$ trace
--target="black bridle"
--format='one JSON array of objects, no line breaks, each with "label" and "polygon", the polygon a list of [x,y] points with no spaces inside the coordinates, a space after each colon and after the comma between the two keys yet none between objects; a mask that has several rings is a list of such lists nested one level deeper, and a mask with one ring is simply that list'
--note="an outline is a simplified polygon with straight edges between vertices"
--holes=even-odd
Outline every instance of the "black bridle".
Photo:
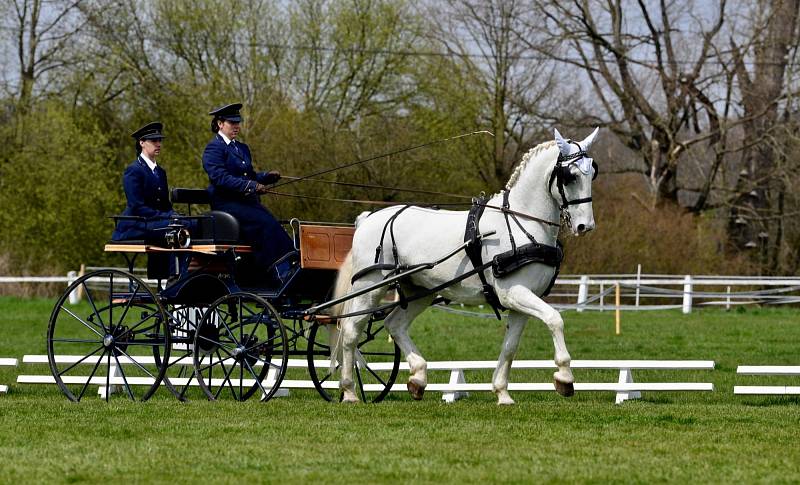
[{"label": "black bridle", "polygon": [[[565,155],[560,151],[548,183],[548,190],[552,190],[552,185],[555,180],[561,199],[560,210],[566,211],[569,206],[592,202],[592,197],[581,198],[581,199],[568,200],[563,186],[570,184],[575,181],[577,177],[571,172],[571,167],[586,156],[587,154],[577,142],[567,140],[578,147],[578,152],[569,155]],[[596,162],[592,161],[592,167],[594,171],[592,181],[598,176],[599,168]]]}]

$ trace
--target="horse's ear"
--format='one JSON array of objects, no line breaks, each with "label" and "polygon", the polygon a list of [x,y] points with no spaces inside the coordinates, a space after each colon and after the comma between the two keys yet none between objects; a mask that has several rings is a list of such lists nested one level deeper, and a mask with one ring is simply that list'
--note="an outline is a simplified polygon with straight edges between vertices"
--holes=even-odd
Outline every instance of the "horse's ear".
[{"label": "horse's ear", "polygon": [[594,142],[597,135],[599,131],[599,127],[597,127],[592,133],[581,142],[580,141],[580,146],[582,147],[584,151],[588,151],[591,146]]},{"label": "horse's ear", "polygon": [[571,148],[570,150],[569,142],[564,139],[561,135],[557,129],[554,129],[554,135],[561,154],[565,156],[570,154]]}]

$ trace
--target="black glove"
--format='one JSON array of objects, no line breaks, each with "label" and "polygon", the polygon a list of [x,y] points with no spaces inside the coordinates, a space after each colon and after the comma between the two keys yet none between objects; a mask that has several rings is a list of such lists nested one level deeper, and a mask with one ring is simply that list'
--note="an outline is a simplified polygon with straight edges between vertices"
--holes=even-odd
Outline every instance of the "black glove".
[{"label": "black glove", "polygon": [[281,177],[280,172],[276,171],[268,171],[263,178],[263,183],[266,184],[273,184],[282,178]]}]

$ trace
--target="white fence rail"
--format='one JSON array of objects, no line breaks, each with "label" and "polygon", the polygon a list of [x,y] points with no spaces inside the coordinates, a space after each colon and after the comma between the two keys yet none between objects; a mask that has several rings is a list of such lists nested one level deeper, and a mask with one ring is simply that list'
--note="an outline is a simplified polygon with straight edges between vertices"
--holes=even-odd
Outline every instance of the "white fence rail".
[{"label": "white fence rail", "polygon": [[[714,370],[715,361],[597,360],[574,360],[571,364],[572,369],[613,370],[618,371],[617,382],[575,382],[575,392],[598,391],[615,393],[615,403],[620,404],[626,400],[640,398],[642,392],[669,391],[714,391],[713,382],[634,382],[633,371],[662,370]],[[432,392],[441,392],[443,401],[450,402],[467,396],[469,392],[492,392],[491,382],[467,382],[465,371],[488,370],[496,368],[496,361],[442,361],[428,363],[427,370],[433,373],[444,371],[449,373],[449,383],[430,382],[425,390]],[[510,382],[508,391],[556,391],[552,382]],[[519,360],[513,362],[512,369],[556,369],[555,362],[546,360]],[[21,384],[55,384],[54,378],[49,374],[20,374],[16,381]],[[281,385],[282,395],[287,395],[289,389],[314,389],[314,383],[309,380],[295,380],[285,379]],[[61,355],[56,357],[57,363],[72,364],[79,362],[84,365],[94,365],[99,357]],[[22,362],[26,364],[44,364],[48,362],[46,355],[25,355]],[[104,398],[106,378],[96,376],[90,384],[98,385],[98,394]],[[170,380],[176,386],[197,385],[196,379],[190,377]],[[307,361],[303,359],[288,359],[288,368],[307,368]],[[148,378],[129,379],[129,385],[152,385],[153,380]],[[396,383],[391,388],[391,392],[407,392],[406,383]],[[153,357],[136,357],[136,361],[143,365],[154,365]],[[71,383],[84,383],[90,376],[70,376]],[[331,380],[324,383],[325,389],[338,389],[339,381]],[[371,364],[372,368],[379,370],[391,369],[392,363],[380,364]],[[121,386],[124,382],[121,376],[112,376],[109,382]],[[314,363],[319,368],[328,368],[329,361],[321,360]],[[383,388],[379,385],[368,385],[366,391],[377,391]],[[120,358],[120,365],[133,364],[128,358]],[[409,371],[408,364],[404,362],[399,366],[402,371]],[[184,360],[174,360],[177,365],[191,365]],[[244,385],[252,386],[255,380],[243,380]]]},{"label": "white fence rail", "polygon": [[[13,358],[0,358],[0,366],[16,367],[18,363],[17,359]],[[8,393],[8,385],[0,385],[0,393]]]},{"label": "white fence rail", "polygon": [[[609,311],[616,310],[643,310],[682,309],[683,313],[690,313],[694,306],[724,306],[727,310],[737,305],[795,304],[800,302],[800,277],[776,277],[665,275],[584,275],[580,276],[565,276],[558,278],[549,298],[560,302],[553,305],[560,309]],[[616,305],[617,293],[621,304]],[[563,303],[565,301],[575,301],[575,304]],[[650,300],[646,305],[642,300]]]},{"label": "white fence rail", "polygon": [[[741,365],[737,367],[737,375],[764,376],[800,376],[800,366],[788,366],[766,365],[761,366],[745,365]],[[800,395],[800,386],[776,386],[734,386],[734,394],[753,395]]]},{"label": "white fence rail", "polygon": [[[549,298],[559,310],[574,309],[578,311],[638,311],[647,310],[682,309],[683,313],[690,313],[692,308],[700,306],[722,306],[728,309],[738,305],[800,304],[800,277],[705,276],[696,275],[608,274],[604,275],[563,275],[557,279]],[[7,283],[72,283],[80,274],[72,270],[67,276],[0,276],[0,285]],[[137,268],[136,275],[144,278],[144,270]],[[79,295],[70,296],[70,303],[76,303]],[[101,268],[87,266],[86,272]],[[156,281],[144,280],[149,284],[155,285]],[[615,304],[618,294],[620,305]]]}]

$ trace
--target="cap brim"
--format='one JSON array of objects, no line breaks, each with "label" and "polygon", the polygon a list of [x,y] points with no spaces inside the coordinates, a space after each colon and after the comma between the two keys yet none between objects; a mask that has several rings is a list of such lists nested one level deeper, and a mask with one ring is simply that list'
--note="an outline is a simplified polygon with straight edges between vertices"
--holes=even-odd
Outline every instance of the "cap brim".
[{"label": "cap brim", "polygon": [[240,122],[242,121],[242,117],[239,115],[234,115],[232,116],[222,116],[221,118],[224,120],[232,122]]}]

